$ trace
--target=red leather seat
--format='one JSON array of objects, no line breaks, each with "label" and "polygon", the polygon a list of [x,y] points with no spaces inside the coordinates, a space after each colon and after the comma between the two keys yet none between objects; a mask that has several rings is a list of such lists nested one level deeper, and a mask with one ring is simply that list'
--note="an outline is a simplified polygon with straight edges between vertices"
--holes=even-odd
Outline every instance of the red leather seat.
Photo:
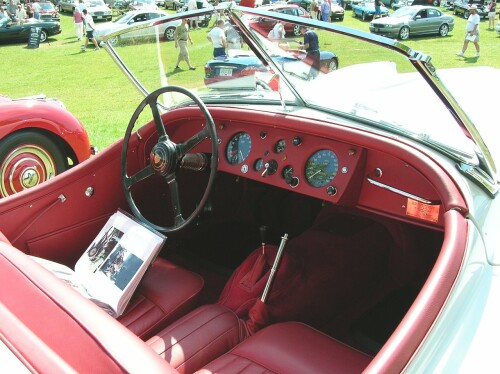
[{"label": "red leather seat", "polygon": [[[177,373],[142,341],[93,303],[65,284],[40,265],[18,250],[0,240],[0,333],[3,348],[2,357],[7,359],[1,362],[2,371],[34,372],[55,374],[72,372],[77,373]],[[9,348],[12,354],[8,356]]]},{"label": "red leather seat", "polygon": [[146,343],[172,366],[182,374],[187,373],[192,373],[230,350],[247,336],[243,322],[239,320],[233,311],[221,305],[215,304],[201,306],[177,321],[150,339]]},{"label": "red leather seat", "polygon": [[149,338],[182,316],[188,313],[195,307],[198,295],[203,287],[204,282],[202,277],[161,258],[157,258],[142,280],[124,314],[118,320],[135,334],[144,340]]},{"label": "red leather seat", "polygon": [[343,374],[354,373],[361,373],[371,361],[371,357],[344,344],[304,324],[296,322],[286,322],[269,326],[261,330],[237,346],[229,352],[216,359],[202,369],[195,373],[200,374],[216,373],[221,374],[248,373],[312,373],[316,374],[323,373],[339,373]]}]

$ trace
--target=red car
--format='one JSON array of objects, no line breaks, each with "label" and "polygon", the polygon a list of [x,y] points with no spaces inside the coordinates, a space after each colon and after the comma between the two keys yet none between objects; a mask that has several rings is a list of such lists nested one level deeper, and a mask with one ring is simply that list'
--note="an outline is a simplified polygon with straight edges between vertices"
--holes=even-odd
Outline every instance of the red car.
[{"label": "red car", "polygon": [[[301,7],[296,5],[284,4],[278,5],[272,5],[259,7],[259,9],[278,12],[283,14],[305,18],[311,18],[309,14],[305,9]],[[261,17],[255,17],[250,23],[252,28],[259,30],[262,34],[267,33],[273,28],[276,22],[274,19],[270,19]],[[287,34],[292,34],[296,36],[301,35],[299,25],[290,23],[283,22]]]},{"label": "red car", "polygon": [[40,18],[41,20],[50,21],[60,21],[60,17],[59,13],[53,4],[53,3],[47,1],[45,2],[39,2],[40,8],[41,6],[40,14]]},{"label": "red car", "polygon": [[82,124],[68,111],[60,101],[41,97],[35,97],[16,99],[0,96],[0,197],[5,197],[35,186],[76,165],[89,158],[91,151],[88,135]]}]

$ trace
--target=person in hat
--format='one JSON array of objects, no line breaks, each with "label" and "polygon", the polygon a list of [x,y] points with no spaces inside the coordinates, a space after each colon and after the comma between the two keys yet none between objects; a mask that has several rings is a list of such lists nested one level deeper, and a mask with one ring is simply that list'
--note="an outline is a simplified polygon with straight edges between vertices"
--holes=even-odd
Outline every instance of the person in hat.
[{"label": "person in hat", "polygon": [[319,41],[317,33],[313,30],[309,29],[305,26],[301,26],[300,29],[304,39],[300,47],[307,52],[306,61],[312,66],[308,75],[308,79],[313,79],[317,77],[319,73],[320,67],[320,58]]},{"label": "person in hat", "polygon": [[469,7],[470,13],[467,21],[466,28],[466,32],[464,41],[463,46],[461,51],[457,53],[457,56],[463,57],[468,47],[469,42],[472,41],[474,44],[476,51],[475,57],[480,57],[479,35],[479,31],[480,17],[477,12],[477,5],[473,4]]}]

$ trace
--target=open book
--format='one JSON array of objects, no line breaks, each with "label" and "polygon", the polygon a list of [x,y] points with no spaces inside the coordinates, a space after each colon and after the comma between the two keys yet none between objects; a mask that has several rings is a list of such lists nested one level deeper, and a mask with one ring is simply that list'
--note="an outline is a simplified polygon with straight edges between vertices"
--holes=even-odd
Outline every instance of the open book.
[{"label": "open book", "polygon": [[119,211],[112,215],[100,232],[76,264],[74,271],[66,266],[47,260],[35,257],[33,259],[38,262],[110,314],[115,317],[119,317],[123,312],[131,298],[141,279],[161,248],[166,238],[161,234],[143,225],[123,212]]}]

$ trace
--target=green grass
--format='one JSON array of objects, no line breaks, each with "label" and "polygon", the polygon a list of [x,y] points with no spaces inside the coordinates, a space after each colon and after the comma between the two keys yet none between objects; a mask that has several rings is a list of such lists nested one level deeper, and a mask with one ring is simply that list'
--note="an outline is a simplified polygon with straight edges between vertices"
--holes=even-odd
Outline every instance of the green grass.
[{"label": "green grass", "polygon": [[[62,100],[70,111],[84,124],[89,134],[91,143],[102,149],[122,136],[132,114],[142,97],[122,73],[104,50],[97,52],[90,50],[84,54],[80,52],[80,43],[76,39],[71,15],[63,14],[61,18],[62,34],[52,38],[37,49],[26,49],[26,43],[5,45],[0,45],[0,64],[2,75],[0,86],[0,94],[16,97],[26,96],[41,93]],[[424,37],[411,39],[405,43],[410,47],[432,56],[432,61],[438,69],[481,65],[500,67],[500,38],[496,32],[486,30],[487,22],[481,21],[481,57],[464,59],[454,56],[461,47],[466,23],[464,19],[455,17],[455,28],[448,37]],[[162,54],[165,64],[170,70],[165,73],[168,84],[181,84],[188,87],[194,82],[203,79],[203,66],[211,57],[211,49],[206,38],[207,28],[191,32],[195,44],[190,49],[192,63],[199,68],[195,71],[173,71],[177,54],[171,53]],[[343,67],[356,60],[373,58],[375,50],[357,49],[356,45],[342,43],[343,38],[323,41],[323,47],[337,53]],[[344,21],[337,24],[367,31],[369,23],[352,17],[349,9]],[[468,53],[472,57],[474,49],[471,43]],[[140,64],[144,59],[134,59]]]}]

